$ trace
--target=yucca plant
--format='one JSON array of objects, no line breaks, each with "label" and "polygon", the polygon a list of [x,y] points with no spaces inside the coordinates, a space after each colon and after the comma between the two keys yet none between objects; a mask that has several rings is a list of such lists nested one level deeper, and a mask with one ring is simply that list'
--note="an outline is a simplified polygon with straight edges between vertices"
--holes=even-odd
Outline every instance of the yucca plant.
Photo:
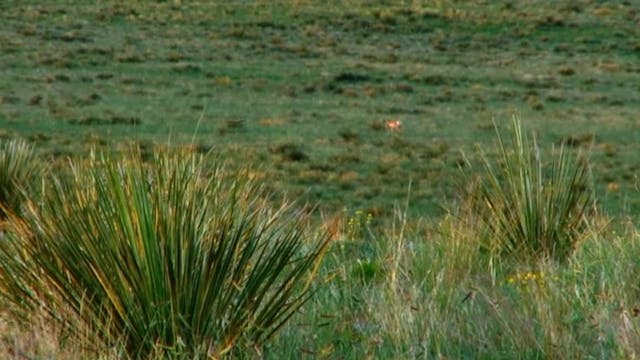
[{"label": "yucca plant", "polygon": [[42,164],[39,160],[33,146],[22,140],[13,139],[15,140],[4,141],[0,143],[0,218],[5,219],[7,216],[7,212],[19,212],[22,204],[29,197],[33,190],[35,184],[42,172],[43,168]]},{"label": "yucca plant", "polygon": [[496,128],[499,149],[498,164],[494,164],[482,151],[481,155],[484,171],[473,196],[478,200],[473,201],[481,218],[490,230],[490,248],[500,254],[511,253],[537,258],[546,257],[558,260],[564,260],[570,255],[587,231],[588,219],[594,208],[594,197],[590,179],[588,162],[582,154],[574,155],[562,145],[552,151],[550,161],[546,164],[534,136],[526,136],[520,119],[514,115],[512,141],[510,145],[503,140],[500,131]]},{"label": "yucca plant", "polygon": [[230,174],[217,165],[207,166],[207,160],[198,154],[176,155],[160,154],[146,164],[137,156],[117,161],[98,156],[85,165],[72,167],[70,179],[54,178],[40,206],[34,206],[0,245],[0,291],[17,316],[44,309],[55,321],[76,333],[88,328],[103,346],[120,348],[130,358],[166,357],[175,358],[217,358],[241,349],[240,345],[260,345],[278,330],[283,324],[311,295],[311,283],[327,244],[327,237],[315,235],[310,239],[299,213],[294,214],[287,205],[273,209],[266,204],[265,194],[257,183],[243,174]]}]

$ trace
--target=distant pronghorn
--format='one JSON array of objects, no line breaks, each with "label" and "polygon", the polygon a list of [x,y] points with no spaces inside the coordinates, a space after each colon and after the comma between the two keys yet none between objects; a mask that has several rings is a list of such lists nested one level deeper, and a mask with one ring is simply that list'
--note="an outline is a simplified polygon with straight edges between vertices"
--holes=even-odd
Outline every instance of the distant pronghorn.
[{"label": "distant pronghorn", "polygon": [[401,126],[401,124],[400,120],[393,119],[391,120],[387,120],[385,123],[386,128],[391,131],[396,131],[400,130]]}]

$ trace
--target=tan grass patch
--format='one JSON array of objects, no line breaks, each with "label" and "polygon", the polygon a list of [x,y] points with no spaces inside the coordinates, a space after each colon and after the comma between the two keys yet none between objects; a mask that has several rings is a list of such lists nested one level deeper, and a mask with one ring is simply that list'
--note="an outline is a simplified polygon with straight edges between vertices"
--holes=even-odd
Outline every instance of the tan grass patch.
[{"label": "tan grass patch", "polygon": [[0,314],[0,348],[4,350],[1,357],[8,360],[19,359],[55,359],[66,360],[87,358],[87,354],[82,355],[81,346],[69,340],[65,341],[66,346],[60,345],[63,343],[58,335],[60,333],[55,330],[53,326],[43,318],[34,319],[30,326],[22,326],[5,314]]},{"label": "tan grass patch", "polygon": [[258,121],[259,125],[267,127],[272,126],[282,126],[286,124],[287,120],[283,118],[263,118]]}]

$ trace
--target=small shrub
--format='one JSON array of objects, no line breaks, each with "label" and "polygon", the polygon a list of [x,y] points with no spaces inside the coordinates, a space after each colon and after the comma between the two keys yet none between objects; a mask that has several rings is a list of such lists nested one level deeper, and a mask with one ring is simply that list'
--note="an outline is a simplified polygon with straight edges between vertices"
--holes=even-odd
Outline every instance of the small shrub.
[{"label": "small shrub", "polygon": [[589,177],[589,166],[585,159],[579,156],[574,156],[562,145],[554,154],[548,165],[543,161],[541,152],[535,140],[525,135],[520,119],[514,116],[513,123],[514,129],[510,148],[497,129],[500,166],[496,165],[482,152],[484,174],[473,196],[478,198],[474,202],[481,218],[491,231],[491,248],[499,253],[515,253],[534,256],[535,258],[548,257],[563,261],[571,254],[588,230],[588,218],[594,207],[594,198]]},{"label": "small shrub", "polygon": [[304,219],[290,212],[286,206],[273,210],[266,205],[263,192],[256,183],[243,174],[229,176],[220,166],[208,167],[203,156],[192,154],[177,156],[157,153],[148,165],[137,156],[119,161],[104,158],[94,159],[87,165],[73,167],[69,179],[54,178],[41,206],[34,206],[8,234],[10,241],[0,242],[0,299],[7,302],[17,317],[43,309],[56,321],[78,335],[88,327],[100,346],[121,348],[130,358],[164,357],[219,358],[244,345],[260,345],[278,330],[283,324],[310,296],[310,284],[326,247],[327,239],[319,236],[307,242]]}]

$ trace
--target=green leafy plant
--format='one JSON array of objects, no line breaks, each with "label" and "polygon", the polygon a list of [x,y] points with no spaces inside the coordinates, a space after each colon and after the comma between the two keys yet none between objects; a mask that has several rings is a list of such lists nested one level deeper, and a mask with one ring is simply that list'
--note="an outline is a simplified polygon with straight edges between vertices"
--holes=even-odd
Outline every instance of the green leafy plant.
[{"label": "green leafy plant", "polygon": [[19,212],[22,205],[32,191],[36,181],[38,180],[42,173],[43,167],[34,150],[33,146],[21,140],[12,140],[0,142],[0,218],[6,218],[9,212]]},{"label": "green leafy plant", "polygon": [[496,129],[499,148],[499,165],[493,164],[485,154],[481,154],[484,171],[484,175],[472,196],[477,198],[474,203],[482,220],[490,230],[490,248],[498,253],[515,253],[536,258],[545,257],[563,260],[572,253],[577,244],[588,231],[588,219],[594,205],[594,197],[590,182],[588,162],[579,154],[575,157],[562,145],[552,153],[552,158],[548,164],[543,161],[541,152],[534,137],[530,137],[525,134],[520,119],[514,115],[511,147],[503,140],[500,131]]},{"label": "green leafy plant", "polygon": [[328,241],[323,235],[307,239],[305,220],[286,205],[276,209],[268,208],[262,188],[246,174],[229,174],[219,165],[209,166],[202,155],[177,155],[159,154],[146,164],[137,156],[118,161],[102,157],[94,158],[86,164],[72,167],[70,179],[54,178],[41,206],[33,206],[9,234],[9,239],[0,244],[0,293],[16,315],[28,315],[42,308],[57,322],[77,334],[86,328],[104,346],[115,346],[132,358],[163,357],[221,357],[244,345],[259,346],[277,331],[311,295],[312,283]]}]

